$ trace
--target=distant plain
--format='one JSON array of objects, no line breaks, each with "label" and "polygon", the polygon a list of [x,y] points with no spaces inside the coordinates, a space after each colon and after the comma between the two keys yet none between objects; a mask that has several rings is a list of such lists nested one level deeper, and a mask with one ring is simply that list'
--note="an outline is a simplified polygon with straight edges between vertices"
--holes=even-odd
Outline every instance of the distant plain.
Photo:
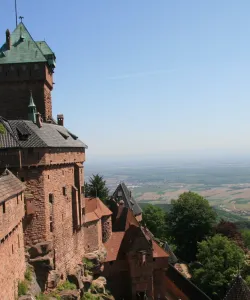
[{"label": "distant plain", "polygon": [[217,208],[250,218],[250,164],[245,162],[222,162],[194,163],[188,162],[182,163],[158,162],[154,164],[142,163],[131,163],[111,165],[90,166],[87,170],[87,176],[96,173],[103,174],[111,190],[113,190],[120,181],[124,181],[133,191],[133,194],[137,201],[142,203],[163,204],[167,204],[171,203],[171,199],[177,199],[180,194],[186,191],[191,191],[196,192],[203,196],[209,201],[211,205]]}]

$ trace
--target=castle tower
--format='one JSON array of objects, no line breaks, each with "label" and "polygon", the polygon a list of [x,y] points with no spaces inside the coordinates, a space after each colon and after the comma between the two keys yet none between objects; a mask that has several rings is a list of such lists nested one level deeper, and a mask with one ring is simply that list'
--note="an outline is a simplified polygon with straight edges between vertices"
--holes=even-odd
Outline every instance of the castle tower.
[{"label": "castle tower", "polygon": [[28,118],[27,108],[29,104],[29,96],[30,90],[32,90],[33,96],[36,100],[36,105],[37,109],[41,114],[44,121],[49,121],[52,117],[52,107],[51,92],[53,88],[53,73],[55,66],[55,55],[45,41],[34,41],[24,24],[21,22],[11,34],[9,30],[6,31],[5,43],[0,49],[0,116],[10,119],[22,119],[27,120]]}]

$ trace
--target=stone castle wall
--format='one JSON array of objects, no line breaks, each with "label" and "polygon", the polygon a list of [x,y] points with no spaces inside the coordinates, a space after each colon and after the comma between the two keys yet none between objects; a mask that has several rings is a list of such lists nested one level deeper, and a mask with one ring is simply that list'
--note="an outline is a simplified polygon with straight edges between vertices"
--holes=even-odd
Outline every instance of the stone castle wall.
[{"label": "stone castle wall", "polygon": [[100,220],[96,220],[96,221],[89,222],[84,225],[85,240],[84,247],[86,253],[92,252],[98,250],[102,245],[102,233],[101,222]]},{"label": "stone castle wall", "polygon": [[53,87],[53,81],[52,74],[50,74],[45,63],[31,63],[23,64],[18,64],[0,65],[0,108],[1,116],[10,119],[27,119],[28,115],[27,107],[28,107],[30,96],[30,90],[31,90],[37,107],[37,111],[39,111],[44,119],[52,116],[52,112],[51,91]]},{"label": "stone castle wall", "polygon": [[13,229],[21,221],[24,216],[24,198],[23,193],[19,193],[19,194],[6,201],[5,202],[0,204],[0,240],[4,239]]},{"label": "stone castle wall", "polygon": [[[55,267],[58,272],[66,276],[66,273],[70,272],[77,264],[81,262],[84,255],[84,230],[79,223],[76,229],[74,225],[74,208],[72,204],[72,189],[75,185],[75,176],[79,178],[81,184],[83,184],[83,178],[80,177],[81,174],[75,174],[75,165],[72,164],[67,166],[62,166],[52,167],[45,170],[43,172],[45,183],[44,193],[45,192],[46,221],[46,231],[49,232],[47,239],[52,240],[54,245],[55,253],[54,262],[55,260]],[[79,205],[76,213],[81,214],[83,212],[81,208],[82,204],[78,198],[77,204]],[[51,204],[50,198],[53,195]]]},{"label": "stone castle wall", "polygon": [[24,214],[24,200],[22,194],[14,196],[0,205],[0,266],[0,299],[16,299],[17,293],[18,282],[23,279],[26,267],[25,262],[24,247],[24,243],[22,221]]},{"label": "stone castle wall", "polygon": [[107,240],[108,241],[112,234],[112,223],[111,216],[106,216],[104,217],[103,217],[101,221],[102,223],[102,241],[104,244]]}]

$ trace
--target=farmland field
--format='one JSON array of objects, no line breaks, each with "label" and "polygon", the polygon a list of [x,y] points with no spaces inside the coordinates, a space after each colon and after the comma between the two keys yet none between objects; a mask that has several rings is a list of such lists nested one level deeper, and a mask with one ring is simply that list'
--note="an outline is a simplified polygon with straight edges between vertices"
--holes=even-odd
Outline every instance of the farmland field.
[{"label": "farmland field", "polygon": [[[133,195],[138,202],[157,204],[170,204],[172,199],[176,199],[182,193],[188,191],[197,192],[208,200],[211,205],[228,212],[232,212],[241,216],[250,217],[250,163],[227,163],[193,164],[180,164],[161,163],[149,165],[147,164],[133,164],[110,166],[96,166],[97,173],[101,173],[105,178],[111,191],[116,187],[119,182],[124,181],[129,187],[133,191]],[[93,174],[93,170],[86,168],[87,176]]]}]

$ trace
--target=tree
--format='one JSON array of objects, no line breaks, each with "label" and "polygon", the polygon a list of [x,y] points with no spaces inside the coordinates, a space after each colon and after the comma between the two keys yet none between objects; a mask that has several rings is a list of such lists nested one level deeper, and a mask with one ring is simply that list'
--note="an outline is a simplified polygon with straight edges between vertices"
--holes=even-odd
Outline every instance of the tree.
[{"label": "tree", "polygon": [[224,236],[225,236],[236,243],[237,245],[243,249],[244,249],[244,245],[243,238],[241,233],[238,229],[235,223],[229,222],[230,221],[221,220],[219,224],[215,227],[215,232]]},{"label": "tree", "polygon": [[106,182],[103,177],[98,174],[94,175],[91,176],[89,180],[89,183],[85,183],[85,196],[88,197],[96,197],[100,198],[103,202],[106,202],[108,200],[109,194],[109,190],[106,185]]},{"label": "tree", "polygon": [[150,204],[149,204],[144,208],[143,213],[143,220],[145,223],[148,229],[152,232],[155,237],[160,239],[165,237],[165,231],[166,233],[165,227],[166,229],[165,220],[165,212],[160,208]]},{"label": "tree", "polygon": [[[246,229],[242,231],[242,236],[244,243],[245,247],[249,249],[250,249],[250,230]],[[249,281],[250,283],[250,280]]]},{"label": "tree", "polygon": [[223,297],[227,291],[231,282],[233,278],[238,272],[239,266],[243,266],[244,262],[244,253],[242,249],[238,247],[235,243],[231,241],[226,237],[220,235],[216,235],[198,243],[198,251],[197,258],[201,265],[201,267],[196,268],[192,270],[194,282],[206,293],[213,299],[223,299]]},{"label": "tree", "polygon": [[186,192],[181,194],[177,200],[172,200],[172,205],[170,210],[167,214],[166,218],[167,230],[168,234],[172,237],[174,244],[177,246],[176,253],[180,258],[189,262],[194,260],[196,256],[197,250],[197,242],[202,241],[205,237],[211,233],[214,224],[216,220],[216,214],[212,207],[210,207],[208,201],[201,196],[195,193],[191,192]]}]

